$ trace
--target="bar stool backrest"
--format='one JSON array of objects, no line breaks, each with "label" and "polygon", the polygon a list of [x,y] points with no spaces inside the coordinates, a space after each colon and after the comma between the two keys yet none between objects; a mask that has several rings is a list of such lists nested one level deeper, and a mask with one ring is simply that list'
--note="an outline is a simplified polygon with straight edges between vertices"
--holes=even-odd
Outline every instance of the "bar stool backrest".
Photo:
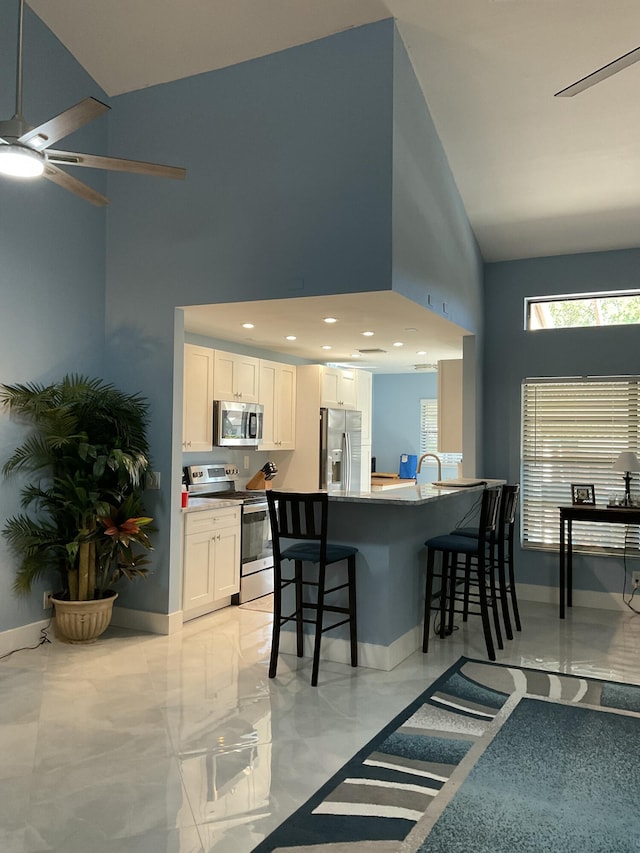
[{"label": "bar stool backrest", "polygon": [[280,539],[288,539],[313,541],[320,542],[320,557],[326,556],[328,517],[328,497],[326,493],[310,493],[278,492],[270,490],[266,494],[269,510],[275,559],[280,560]]},{"label": "bar stool backrest", "polygon": [[519,484],[513,485],[506,484],[502,486],[502,493],[500,513],[500,526],[503,532],[514,526],[518,505],[520,488]]},{"label": "bar stool backrest", "polygon": [[494,542],[498,520],[498,512],[500,504],[501,489],[497,486],[483,490],[478,531],[479,539],[483,540],[485,545],[490,545]]}]

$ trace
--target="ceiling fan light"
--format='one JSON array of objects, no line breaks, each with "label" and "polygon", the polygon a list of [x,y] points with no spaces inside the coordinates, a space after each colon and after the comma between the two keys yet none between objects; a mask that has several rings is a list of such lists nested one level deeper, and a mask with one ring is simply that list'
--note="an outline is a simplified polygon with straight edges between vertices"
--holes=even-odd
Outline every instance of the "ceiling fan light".
[{"label": "ceiling fan light", "polygon": [[0,145],[0,173],[9,176],[21,178],[26,178],[37,177],[43,174],[44,170],[44,159],[42,155],[24,146],[13,144]]}]

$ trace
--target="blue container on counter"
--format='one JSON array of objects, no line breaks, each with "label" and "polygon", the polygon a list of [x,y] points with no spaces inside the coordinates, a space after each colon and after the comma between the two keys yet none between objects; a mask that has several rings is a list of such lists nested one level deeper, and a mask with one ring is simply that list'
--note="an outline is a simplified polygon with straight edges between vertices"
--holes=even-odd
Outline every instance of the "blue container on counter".
[{"label": "blue container on counter", "polygon": [[402,479],[416,479],[417,459],[417,455],[401,454],[399,468],[399,477]]}]

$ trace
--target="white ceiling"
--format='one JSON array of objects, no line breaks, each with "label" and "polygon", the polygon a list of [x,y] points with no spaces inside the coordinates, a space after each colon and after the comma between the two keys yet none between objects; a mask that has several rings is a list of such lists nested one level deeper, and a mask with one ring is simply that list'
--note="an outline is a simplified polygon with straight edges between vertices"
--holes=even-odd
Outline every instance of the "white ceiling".
[{"label": "white ceiling", "polygon": [[[32,7],[108,94],[113,95],[230,65],[390,16],[395,17],[423,90],[485,261],[640,246],[640,62],[572,98],[553,98],[554,93],[640,44],[640,2],[636,0],[161,0],[27,0]],[[422,325],[407,318],[406,326]],[[403,369],[413,369],[407,360]]]},{"label": "white ceiling", "polygon": [[[185,308],[184,322],[186,331],[281,354],[312,360],[318,363],[328,362],[360,367],[380,373],[415,373],[417,364],[419,372],[432,372],[437,360],[461,358],[464,330],[449,321],[394,292],[383,292],[297,298],[191,307]],[[383,352],[355,354],[368,349],[375,349]],[[254,329],[244,329],[242,323],[254,323]],[[328,316],[338,321],[331,324],[323,322]],[[285,340],[290,335],[297,336],[295,341]],[[374,332],[373,336],[363,336],[364,331]]]}]

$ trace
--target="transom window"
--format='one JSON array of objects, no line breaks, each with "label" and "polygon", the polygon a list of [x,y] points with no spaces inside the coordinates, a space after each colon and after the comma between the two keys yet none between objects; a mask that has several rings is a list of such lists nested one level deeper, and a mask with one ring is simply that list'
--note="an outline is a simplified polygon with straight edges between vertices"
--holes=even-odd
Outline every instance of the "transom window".
[{"label": "transom window", "polygon": [[640,291],[626,291],[624,292],[606,292],[568,296],[529,298],[525,300],[526,312],[526,329],[530,330],[621,325],[640,323]]},{"label": "transom window", "polygon": [[[559,542],[559,506],[572,504],[571,484],[592,484],[595,488],[596,505],[606,506],[612,496],[622,497],[624,493],[623,476],[612,467],[619,454],[626,449],[638,453],[640,426],[640,376],[573,379],[526,379],[522,386],[522,446],[521,451],[522,537],[523,547],[556,547]],[[639,550],[638,526],[579,523],[573,525],[573,542],[588,549],[608,552],[624,549]],[[640,497],[639,474],[632,474],[631,497]]]}]

